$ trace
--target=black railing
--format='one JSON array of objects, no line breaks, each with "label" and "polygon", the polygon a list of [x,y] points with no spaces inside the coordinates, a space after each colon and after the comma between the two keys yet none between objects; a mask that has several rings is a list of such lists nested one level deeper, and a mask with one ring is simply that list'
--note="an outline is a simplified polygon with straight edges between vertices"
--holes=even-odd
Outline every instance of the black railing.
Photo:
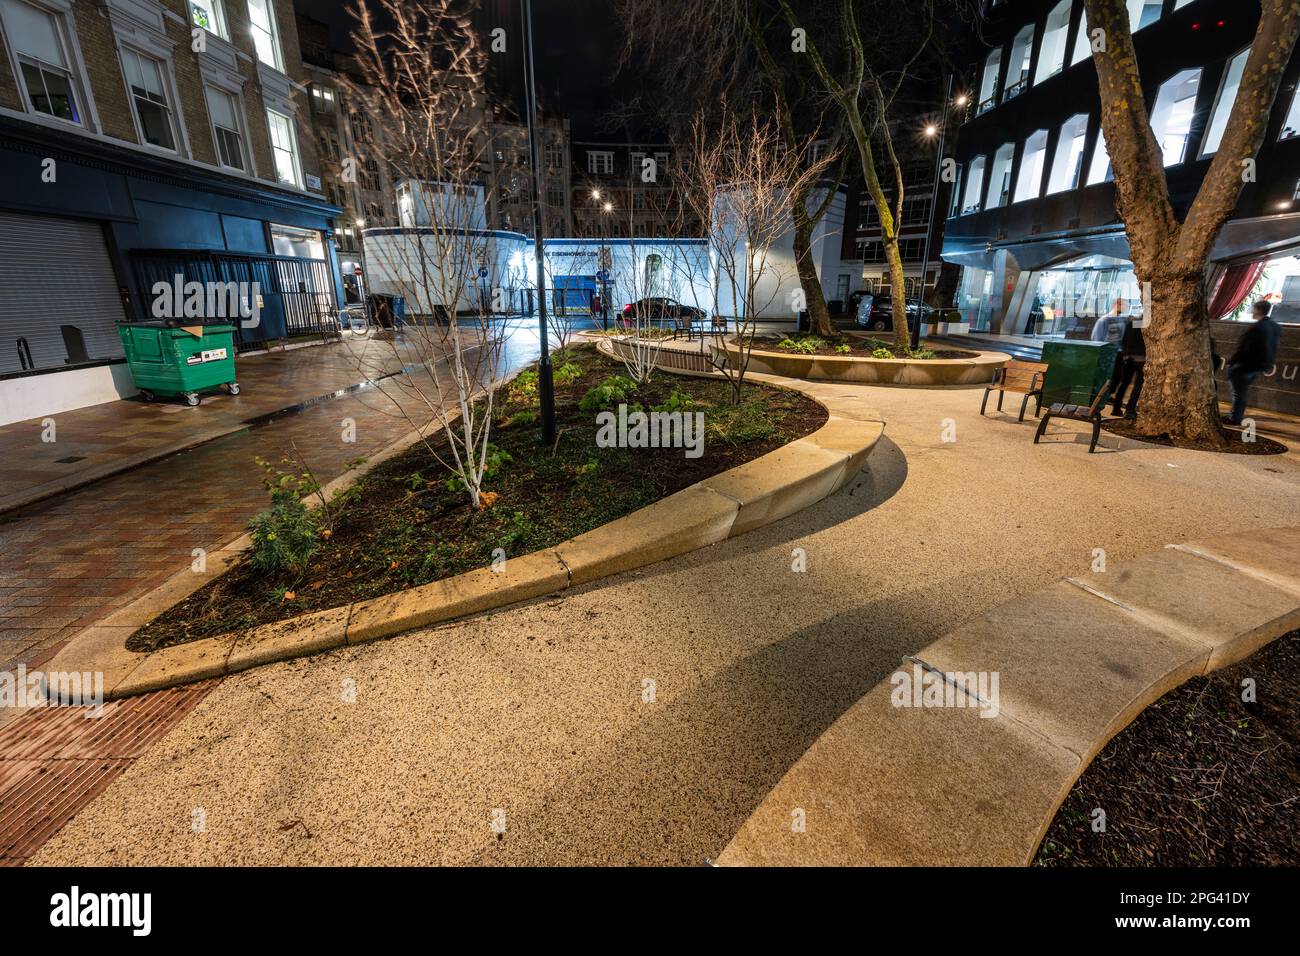
[{"label": "black railing", "polygon": [[[147,319],[154,317],[154,286],[159,283],[173,284],[179,275],[183,283],[239,283],[241,300],[256,308],[256,321],[235,316],[204,316],[209,319],[228,317],[236,327],[236,350],[243,351],[260,348],[272,342],[309,335],[330,336],[338,332],[338,306],[331,272],[327,260],[265,255],[254,255],[182,250],[137,250],[132,253],[133,266],[142,296],[142,311]],[[250,301],[256,283],[258,301]]]}]

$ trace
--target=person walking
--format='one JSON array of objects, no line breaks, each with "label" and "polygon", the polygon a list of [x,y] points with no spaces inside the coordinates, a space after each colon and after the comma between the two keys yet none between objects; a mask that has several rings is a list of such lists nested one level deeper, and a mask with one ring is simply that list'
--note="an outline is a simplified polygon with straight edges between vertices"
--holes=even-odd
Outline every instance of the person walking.
[{"label": "person walking", "polygon": [[1280,343],[1281,331],[1279,324],[1271,318],[1272,303],[1262,299],[1255,302],[1252,308],[1254,322],[1242,335],[1233,354],[1226,363],[1227,376],[1232,389],[1232,405],[1230,414],[1224,420],[1227,425],[1241,425],[1246,410],[1250,387],[1257,378],[1274,366]]},{"label": "person walking", "polygon": [[[1130,318],[1125,321],[1121,342],[1121,351],[1117,358],[1112,381],[1113,415],[1118,417],[1122,414],[1129,420],[1135,419],[1143,385],[1146,354],[1143,330]],[[1131,385],[1132,391],[1128,398],[1127,409],[1124,409],[1124,398]]]},{"label": "person walking", "polygon": [[1119,337],[1123,322],[1128,312],[1127,301],[1122,298],[1117,298],[1111,311],[1106,315],[1099,318],[1094,325],[1090,337],[1093,342],[1105,343],[1116,341]]}]

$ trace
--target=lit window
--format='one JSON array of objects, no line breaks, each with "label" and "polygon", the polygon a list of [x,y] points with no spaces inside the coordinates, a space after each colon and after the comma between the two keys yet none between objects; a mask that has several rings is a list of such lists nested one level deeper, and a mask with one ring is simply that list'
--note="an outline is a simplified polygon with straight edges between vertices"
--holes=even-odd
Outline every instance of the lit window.
[{"label": "lit window", "polygon": [[73,74],[61,21],[49,12],[19,0],[0,0],[5,31],[14,54],[28,104],[34,111],[78,124],[82,123],[77,84]]},{"label": "lit window", "polygon": [[1092,56],[1092,39],[1089,33],[1087,13],[1086,8],[1081,13],[1079,28],[1073,53],[1070,62],[1072,66]]},{"label": "lit window", "polygon": [[205,94],[213,127],[219,163],[223,166],[240,170],[245,170],[243,139],[241,131],[239,101],[232,94],[210,87],[205,87]]},{"label": "lit window", "polygon": [[961,203],[961,214],[965,215],[979,212],[982,207],[981,201],[986,161],[985,156],[979,156],[972,160],[967,171],[966,182]]},{"label": "lit window", "polygon": [[163,65],[158,61],[125,48],[121,52],[122,65],[131,94],[141,139],[147,144],[174,151],[176,146],[172,122],[172,115],[165,90]]},{"label": "lit window", "polygon": [[225,39],[229,38],[222,0],[190,0],[189,4],[192,24],[196,27],[209,31]]},{"label": "lit window", "polygon": [[986,60],[981,81],[978,110],[980,114],[996,105],[997,93],[997,85],[1001,64],[1002,49],[998,48],[992,51]]},{"label": "lit window", "polygon": [[1289,110],[1282,126],[1280,139],[1287,140],[1300,136],[1300,85],[1297,85]]},{"label": "lit window", "polygon": [[1159,20],[1162,14],[1163,0],[1128,0],[1127,5],[1131,31],[1136,32]]},{"label": "lit window", "polygon": [[1162,150],[1166,167],[1177,165],[1185,161],[1188,142],[1201,75],[1201,68],[1180,71],[1161,85],[1151,117],[1151,127]]},{"label": "lit window", "polygon": [[1038,130],[1026,140],[1015,191],[1014,201],[1019,202],[1037,198],[1041,193],[1047,146],[1048,130]]},{"label": "lit window", "polygon": [[1088,175],[1087,185],[1094,185],[1113,180],[1113,171],[1105,139],[1104,129],[1099,129],[1098,137]]},{"label": "lit window", "polygon": [[1073,190],[1078,186],[1081,171],[1089,118],[1087,114],[1078,114],[1066,121],[1061,128],[1047,188],[1048,195]]},{"label": "lit window", "polygon": [[299,169],[296,137],[291,120],[287,116],[268,109],[267,115],[277,180],[300,187],[302,183]]},{"label": "lit window", "polygon": [[1250,50],[1248,47],[1228,62],[1208,128],[1201,155],[1212,155],[1218,151],[1233,107]]},{"label": "lit window", "polygon": [[1015,147],[1014,143],[1005,143],[996,151],[991,168],[985,209],[992,209],[1006,205],[1011,192],[1011,174]]},{"label": "lit window", "polygon": [[251,31],[258,58],[265,64],[281,71],[284,69],[274,12],[271,5],[271,0],[247,0]]},{"label": "lit window", "polygon": [[1034,80],[1035,85],[1062,71],[1065,65],[1066,45],[1070,23],[1072,0],[1063,0],[1052,10],[1047,19]]},{"label": "lit window", "polygon": [[1006,78],[1004,84],[1004,100],[1012,97],[1023,91],[1028,84],[1034,43],[1034,24],[1028,24],[1018,33],[1011,47]]}]

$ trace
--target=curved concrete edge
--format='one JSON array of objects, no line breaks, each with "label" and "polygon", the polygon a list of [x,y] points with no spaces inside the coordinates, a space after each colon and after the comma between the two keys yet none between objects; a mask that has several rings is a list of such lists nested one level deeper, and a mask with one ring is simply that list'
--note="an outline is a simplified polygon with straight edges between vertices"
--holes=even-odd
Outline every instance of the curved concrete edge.
[{"label": "curved concrete edge", "polygon": [[[720,865],[1029,865],[1061,804],[1096,753],[1147,706],[1188,679],[1239,662],[1272,640],[1300,627],[1300,528],[1279,528],[1178,544],[1086,577],[1065,579],[968,623],[919,651],[844,713],[781,778],[718,857]],[[950,675],[990,674],[980,693],[988,706],[950,684],[949,706],[906,706],[908,681],[930,670]]]},{"label": "curved concrete edge", "polygon": [[[208,557],[205,574],[181,571],[163,585],[75,637],[46,667],[47,673],[103,672],[106,699],[117,699],[372,640],[533,599],[678,556],[780,520],[835,493],[856,475],[885,430],[879,414],[856,389],[827,390],[824,386],[764,376],[752,378],[805,393],[828,409],[829,420],[816,432],[549,549],[507,560],[499,570],[479,569],[419,587],[254,628],[140,654],[124,648],[129,634],[207,583],[237,561],[248,545],[246,536]],[[404,450],[418,435],[367,460],[367,468]],[[349,474],[340,487],[355,481],[359,474]]]},{"label": "curved concrete edge", "polygon": [[[935,359],[931,360],[883,359],[843,356],[810,356],[754,349],[749,352],[748,371],[779,375],[790,378],[853,384],[898,385],[914,387],[947,387],[991,383],[996,371],[1011,359],[1006,353],[982,351],[970,359]],[[714,346],[733,358],[739,356],[739,349],[728,343]]]}]

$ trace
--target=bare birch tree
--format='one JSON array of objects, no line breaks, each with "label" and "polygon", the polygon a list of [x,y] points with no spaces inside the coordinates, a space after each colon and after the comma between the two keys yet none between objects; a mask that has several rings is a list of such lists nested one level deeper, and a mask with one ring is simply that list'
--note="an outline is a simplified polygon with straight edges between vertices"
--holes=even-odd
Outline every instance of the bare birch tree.
[{"label": "bare birch tree", "polygon": [[[452,0],[367,0],[351,6],[361,81],[344,80],[353,109],[365,111],[377,133],[375,147],[398,180],[410,187],[405,195],[422,227],[403,235],[365,242],[371,274],[384,277],[406,299],[412,320],[393,340],[391,348],[402,372],[374,383],[419,434],[426,448],[463,486],[473,508],[481,508],[491,501],[484,488],[495,397],[504,375],[504,323],[493,320],[491,300],[480,290],[480,270],[493,263],[481,225],[483,213],[482,156],[486,140],[481,91],[485,58],[463,5]],[[435,434],[450,448],[449,460],[438,454]]]},{"label": "bare birch tree", "polygon": [[708,240],[713,277],[711,282],[712,314],[734,317],[733,356],[726,350],[715,350],[712,364],[731,383],[733,400],[739,403],[759,320],[768,307],[798,286],[798,272],[783,269],[772,251],[778,240],[792,228],[791,196],[806,193],[821,179],[834,156],[811,160],[808,145],[796,150],[780,149],[781,135],[774,123],[762,121],[755,115],[740,120],[724,108],[721,124],[697,118],[681,167],[687,200],[702,220],[709,223]]},{"label": "bare birch tree", "polygon": [[1206,298],[1206,270],[1217,236],[1233,211],[1265,137],[1273,104],[1300,33],[1300,4],[1293,0],[1262,0],[1260,19],[1220,146],[1187,213],[1180,222],[1170,198],[1162,149],[1152,130],[1133,42],[1127,6],[1123,0],[1084,0],[1093,46],[1093,59],[1099,79],[1103,131],[1113,167],[1118,210],[1125,224],[1138,281],[1149,285],[1150,314],[1144,316],[1147,354],[1144,385],[1136,428],[1140,434],[1226,446],[1227,438],[1221,424],[1213,379],[1211,336]]}]

